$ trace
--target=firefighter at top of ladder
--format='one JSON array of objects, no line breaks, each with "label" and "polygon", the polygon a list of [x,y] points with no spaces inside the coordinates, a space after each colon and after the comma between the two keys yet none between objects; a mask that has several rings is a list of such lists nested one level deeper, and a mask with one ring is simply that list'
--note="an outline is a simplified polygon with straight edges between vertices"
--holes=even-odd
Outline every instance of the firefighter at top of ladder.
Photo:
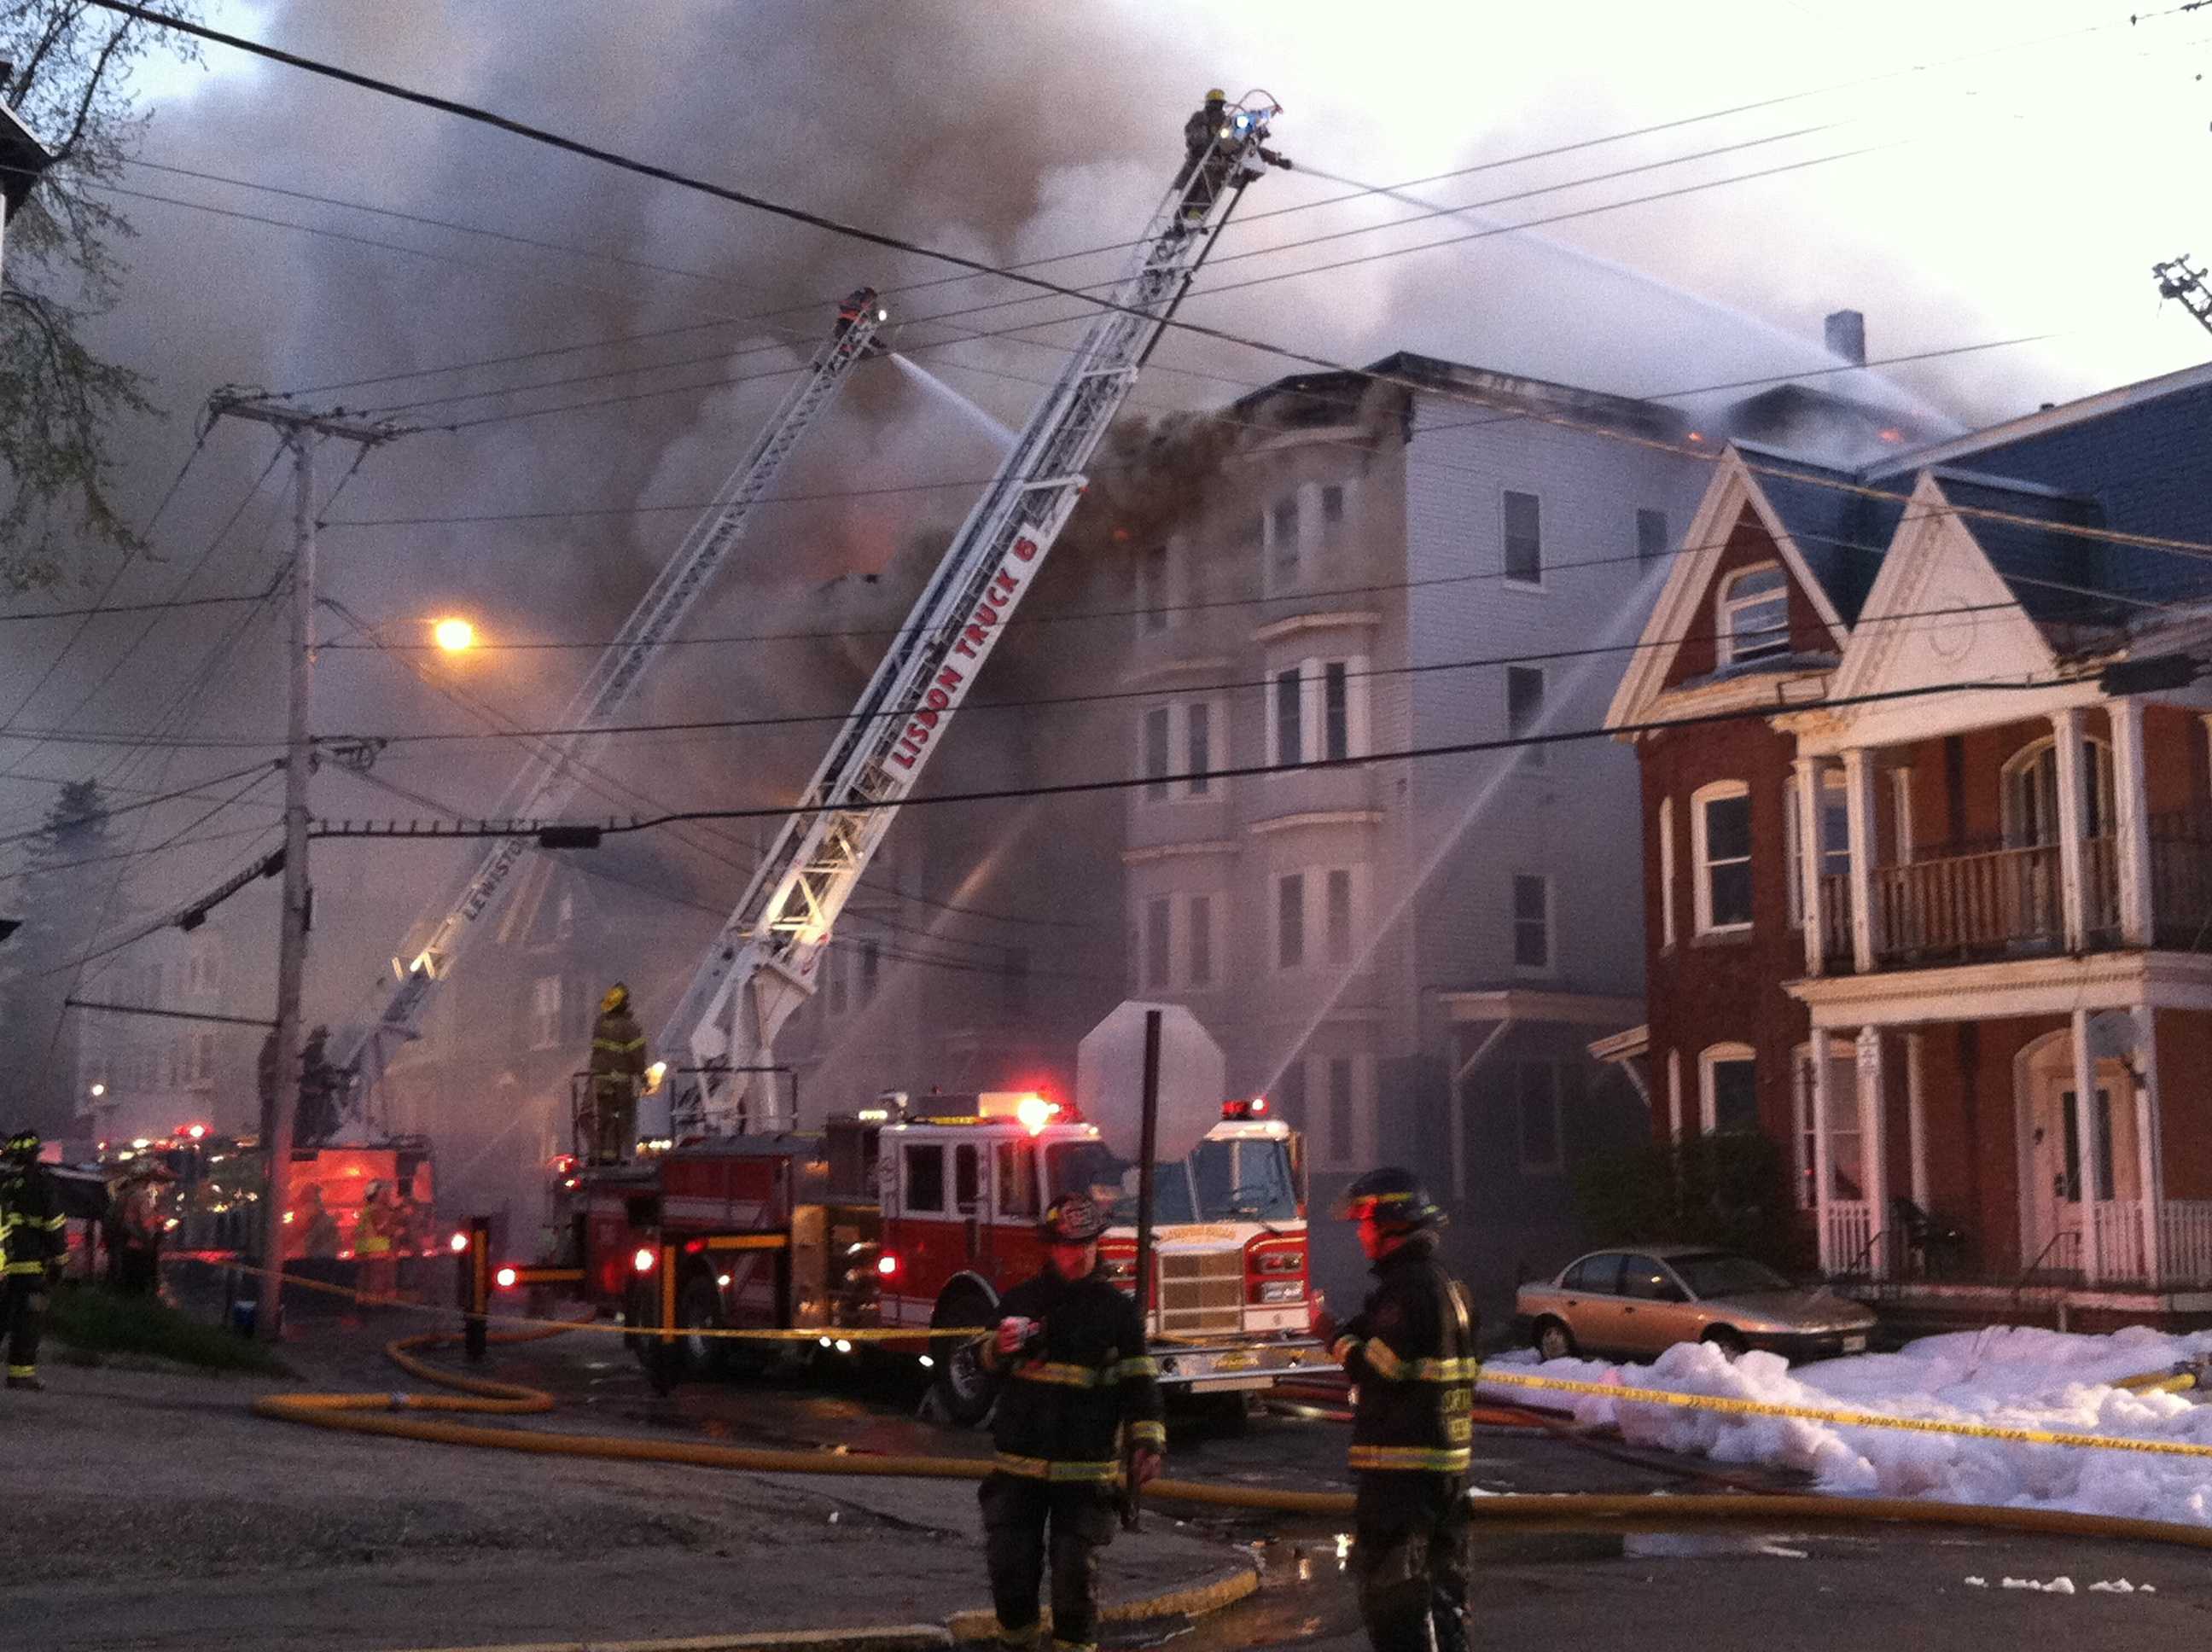
[{"label": "firefighter at top of ladder", "polygon": [[[1220,191],[1231,177],[1241,147],[1253,125],[1265,122],[1268,110],[1230,109],[1223,88],[1209,88],[1200,108],[1188,118],[1184,127],[1186,159],[1175,186],[1182,192],[1182,222],[1187,226],[1204,224]],[[1268,164],[1289,170],[1293,164],[1287,159],[1261,145],[1257,153]]]}]

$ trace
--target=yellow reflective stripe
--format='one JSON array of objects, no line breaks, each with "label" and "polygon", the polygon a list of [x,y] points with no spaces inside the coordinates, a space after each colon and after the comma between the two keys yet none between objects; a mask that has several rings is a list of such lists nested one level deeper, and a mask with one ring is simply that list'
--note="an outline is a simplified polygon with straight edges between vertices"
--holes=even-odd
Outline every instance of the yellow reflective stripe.
[{"label": "yellow reflective stripe", "polygon": [[46,1219],[44,1225],[47,1232],[65,1232],[68,1218],[62,1215],[57,1215]]},{"label": "yellow reflective stripe", "polygon": [[1376,1376],[1389,1381],[1401,1380],[1407,1374],[1407,1366],[1389,1345],[1378,1337],[1367,1341],[1364,1348],[1364,1360]]},{"label": "yellow reflective stripe", "polygon": [[1460,1358],[1424,1359],[1411,1362],[1407,1369],[1407,1375],[1411,1380],[1444,1382],[1472,1382],[1478,1379],[1481,1362],[1473,1357]]},{"label": "yellow reflective stripe", "polygon": [[1470,1464],[1471,1452],[1468,1447],[1451,1449],[1353,1444],[1347,1452],[1348,1466],[1355,1470],[1455,1473],[1465,1471]]},{"label": "yellow reflective stripe", "polygon": [[0,1273],[8,1276],[41,1274],[45,1270],[46,1264],[40,1260],[17,1260],[8,1263],[4,1268],[0,1268]]},{"label": "yellow reflective stripe", "polygon": [[1147,1356],[1137,1356],[1125,1358],[1108,1369],[1107,1380],[1110,1382],[1131,1380],[1138,1378],[1156,1378],[1160,1375],[1158,1360]]},{"label": "yellow reflective stripe", "polygon": [[1065,1483],[1068,1482],[1111,1484],[1120,1479],[1119,1464],[1114,1461],[1097,1461],[1040,1459],[998,1451],[994,1458],[994,1467],[1000,1472],[1024,1478]]},{"label": "yellow reflective stripe", "polygon": [[1079,1388],[1087,1388],[1097,1386],[1106,1379],[1103,1373],[1095,1368],[1064,1363],[1041,1362],[1015,1366],[1012,1374],[1015,1379]]},{"label": "yellow reflective stripe", "polygon": [[1351,1354],[1360,1345],[1358,1339],[1347,1334],[1340,1337],[1330,1349],[1331,1355],[1340,1364],[1346,1362]]},{"label": "yellow reflective stripe", "polygon": [[6,1370],[6,1375],[11,1378],[32,1377],[36,1375],[36,1368],[33,1365],[18,1365],[9,1364]]},{"label": "yellow reflective stripe", "polygon": [[1130,1424],[1131,1441],[1139,1445],[1159,1449],[1164,1449],[1166,1436],[1164,1423],[1155,1420],[1141,1420]]}]

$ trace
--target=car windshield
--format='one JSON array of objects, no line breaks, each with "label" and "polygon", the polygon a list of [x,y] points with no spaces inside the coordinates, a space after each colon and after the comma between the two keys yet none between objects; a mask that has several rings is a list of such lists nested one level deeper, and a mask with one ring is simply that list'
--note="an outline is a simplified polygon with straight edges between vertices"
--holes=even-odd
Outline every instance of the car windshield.
[{"label": "car windshield", "polygon": [[1768,1266],[1748,1259],[1720,1253],[1674,1256],[1668,1262],[1694,1296],[1701,1299],[1790,1289],[1790,1282]]},{"label": "car windshield", "polygon": [[[1185,1161],[1158,1165],[1155,1176],[1155,1220],[1159,1223],[1294,1220],[1299,1212],[1287,1142],[1267,1138],[1204,1141]],[[1084,1191],[1109,1207],[1113,1223],[1129,1226],[1137,1221],[1138,1169],[1096,1141],[1054,1143],[1046,1149],[1047,1172],[1052,1195]]]}]

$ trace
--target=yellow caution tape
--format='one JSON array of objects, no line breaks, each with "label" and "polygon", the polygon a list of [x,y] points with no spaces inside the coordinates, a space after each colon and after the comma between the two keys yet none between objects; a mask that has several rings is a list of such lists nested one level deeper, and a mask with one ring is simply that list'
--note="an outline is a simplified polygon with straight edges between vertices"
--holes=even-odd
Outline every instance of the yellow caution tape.
[{"label": "yellow caution tape", "polygon": [[1729,1415],[1775,1417],[1846,1426],[2062,1446],[2094,1448],[2183,1457],[2212,1457],[2212,1445],[2064,1431],[2005,1427],[1990,1424],[1905,1418],[1748,1400],[1647,1389],[1484,1369],[1480,1383],[1600,1397],[1624,1403],[1714,1412]]}]

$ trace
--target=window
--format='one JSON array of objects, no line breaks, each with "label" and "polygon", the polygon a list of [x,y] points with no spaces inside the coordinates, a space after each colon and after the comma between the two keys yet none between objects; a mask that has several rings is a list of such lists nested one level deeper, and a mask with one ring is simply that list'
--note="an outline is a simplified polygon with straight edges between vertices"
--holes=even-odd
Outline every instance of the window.
[{"label": "window", "polygon": [[1020,947],[1008,947],[1004,951],[1000,975],[1002,1007],[1008,1015],[1021,1015],[1028,1012],[1030,1006],[1030,963],[1028,949]]},{"label": "window", "polygon": [[1699,933],[1747,929],[1753,921],[1751,811],[1747,790],[1741,782],[1723,782],[1700,790],[1693,799],[1692,830],[1697,876],[1695,889],[1697,930]]},{"label": "window", "polygon": [[1206,701],[1193,701],[1186,707],[1187,792],[1193,797],[1208,794],[1212,764],[1212,707]]},{"label": "window", "polygon": [[1676,853],[1672,796],[1662,798],[1659,812],[1659,842],[1662,947],[1672,948],[1676,943]]},{"label": "window", "polygon": [[1304,963],[1304,876],[1298,872],[1278,877],[1276,911],[1277,944],[1276,951],[1278,969],[1285,970],[1301,968]]},{"label": "window", "polygon": [[1170,708],[1164,706],[1149,708],[1143,716],[1143,771],[1146,781],[1145,794],[1148,799],[1161,799],[1168,797],[1170,740]]},{"label": "window", "polygon": [[1542,559],[1540,524],[1540,504],[1536,495],[1508,490],[1503,495],[1504,556],[1504,577],[1510,582],[1539,586],[1542,580]]},{"label": "window", "polygon": [[1332,539],[1343,523],[1346,513],[1346,487],[1340,483],[1328,483],[1322,486],[1319,491],[1320,513],[1324,532]]},{"label": "window", "polygon": [[872,1001],[878,984],[881,950],[881,943],[872,938],[860,941],[858,948],[859,978],[857,987],[857,1001],[864,1005]]},{"label": "window", "polygon": [[551,1048],[560,1042],[561,1031],[562,980],[557,976],[538,978],[532,986],[531,1017],[532,1048],[538,1049]]},{"label": "window", "polygon": [[[1507,729],[1510,738],[1523,739],[1535,733],[1542,722],[1546,694],[1545,671],[1540,667],[1510,666],[1506,668]],[[1522,767],[1535,768],[1544,765],[1544,750],[1540,744],[1519,747],[1513,756]]]},{"label": "window", "polygon": [[196,994],[213,995],[221,992],[222,959],[219,943],[212,937],[199,938],[191,947],[187,965],[187,986],[190,992]]},{"label": "window", "polygon": [[[1852,1047],[1847,1041],[1829,1042],[1829,1108],[1827,1137],[1831,1173],[1830,1199],[1855,1200],[1863,1197],[1860,1121],[1856,1100],[1857,1066]],[[1793,1108],[1798,1149],[1796,1181],[1800,1205],[1810,1209],[1815,1202],[1817,1156],[1812,1123],[1814,1114],[1814,1078],[1810,1046],[1799,1046],[1795,1054]]]},{"label": "window", "polygon": [[1618,1292],[1621,1297],[1639,1300],[1662,1302],[1681,1300],[1682,1292],[1665,1266],[1652,1256],[1632,1254],[1625,1259]]},{"label": "window", "polygon": [[1328,661],[1323,665],[1323,759],[1341,760],[1350,756],[1347,665],[1343,661]]},{"label": "window", "polygon": [[[2081,1203],[2081,1148],[2075,1091],[2067,1090],[2061,1097],[2065,1159],[2061,1195],[2066,1204]],[[2108,1203],[2116,1198],[2111,1092],[2100,1087],[2096,1092],[2094,1127],[2097,1137],[2098,1177],[2097,1199]]]},{"label": "window", "polygon": [[963,1214],[974,1214],[981,1208],[981,1171],[983,1148],[979,1143],[959,1143],[954,1147],[954,1196],[956,1210]]},{"label": "window", "polygon": [[1589,1294],[1608,1295],[1618,1294],[1623,1256],[1617,1253],[1600,1253],[1577,1260],[1561,1278],[1561,1289]]},{"label": "window", "polygon": [[1524,1173],[1555,1173],[1563,1168],[1560,1092],[1558,1068],[1550,1063],[1528,1063],[1519,1066],[1516,1077],[1520,1164]]},{"label": "window", "polygon": [[[1823,876],[1847,877],[1849,867],[1849,823],[1844,775],[1832,766],[1823,768],[1820,777],[1820,872]],[[1786,884],[1789,920],[1792,926],[1802,926],[1804,918],[1802,847],[1799,787],[1794,775],[1784,796]]]},{"label": "window", "polygon": [[1357,1120],[1353,1061],[1346,1057],[1334,1057],[1327,1060],[1324,1120],[1327,1147],[1332,1163],[1352,1163],[1357,1156]]},{"label": "window", "polygon": [[1145,929],[1145,984],[1147,988],[1163,988],[1170,984],[1171,947],[1171,902],[1167,896],[1152,897],[1146,903]]},{"label": "window", "polygon": [[215,1033],[210,1029],[196,1029],[188,1034],[185,1082],[194,1088],[212,1086],[214,1079]]},{"label": "window", "polygon": [[1276,673],[1273,708],[1275,726],[1274,761],[1278,765],[1294,765],[1304,762],[1302,723],[1302,699],[1299,669],[1292,667]]},{"label": "window", "polygon": [[834,942],[824,948],[823,957],[823,969],[827,1013],[832,1016],[842,1016],[849,1007],[844,944]]},{"label": "window", "polygon": [[[2003,772],[2002,826],[2008,847],[2046,847],[2057,845],[2060,838],[2056,742],[2047,738],[2024,749],[2006,762]],[[2101,740],[2085,738],[2081,771],[2085,837],[2107,836],[2112,829],[2113,770],[2110,747]]]},{"label": "window", "polygon": [[1665,511],[1639,507],[1635,515],[1637,553],[1640,562],[1648,563],[1666,555],[1668,540],[1668,519]]},{"label": "window", "polygon": [[942,1212],[945,1209],[945,1177],[943,1145],[911,1144],[904,1148],[904,1210],[908,1213]]},{"label": "window", "polygon": [[1139,556],[1138,564],[1138,591],[1142,627],[1147,633],[1166,630],[1170,623],[1170,564],[1168,546],[1161,544],[1147,548]]},{"label": "window", "polygon": [[1516,874],[1512,880],[1514,961],[1517,969],[1548,972],[1553,963],[1551,879],[1544,875]]},{"label": "window", "polygon": [[1724,665],[1784,653],[1790,648],[1787,575],[1779,565],[1769,564],[1740,572],[1724,580],[1718,602],[1716,629],[1720,664]]},{"label": "window", "polygon": [[1294,578],[1299,560],[1299,506],[1297,494],[1290,493],[1274,501],[1268,513],[1268,531],[1273,556],[1273,564],[1279,578]]},{"label": "window", "polygon": [[996,1148],[995,1213],[1000,1217],[1032,1218],[1038,1214],[1036,1145],[1031,1142],[1000,1143]]},{"label": "window", "polygon": [[1326,878],[1326,934],[1328,962],[1333,965],[1348,965],[1353,958],[1353,922],[1352,872],[1342,868],[1328,870]]},{"label": "window", "polygon": [[1729,1133],[1756,1131],[1759,1126],[1757,1100],[1755,1054],[1748,1045],[1724,1044],[1710,1047],[1700,1057],[1704,1124],[1706,1132]]},{"label": "window", "polygon": [[1210,896],[1197,895],[1189,896],[1187,911],[1188,954],[1188,984],[1194,988],[1212,985],[1212,928]]}]

